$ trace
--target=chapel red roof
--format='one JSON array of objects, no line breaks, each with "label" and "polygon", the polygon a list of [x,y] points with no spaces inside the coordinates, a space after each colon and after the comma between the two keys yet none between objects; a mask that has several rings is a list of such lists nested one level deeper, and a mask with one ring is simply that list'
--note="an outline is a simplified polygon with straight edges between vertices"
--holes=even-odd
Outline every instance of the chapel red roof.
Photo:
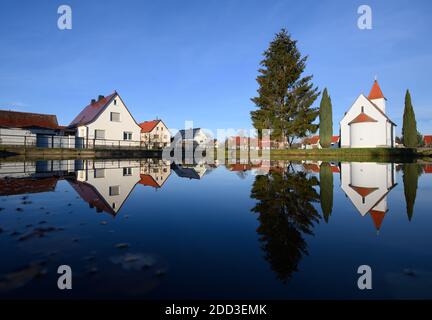
[{"label": "chapel red roof", "polygon": [[361,187],[350,185],[351,188],[355,191],[363,198],[367,197],[370,194],[379,189],[377,188],[365,187]]},{"label": "chapel red roof", "polygon": [[372,100],[377,99],[385,99],[385,98],[379,85],[377,80],[375,80],[371,90],[369,94],[368,99]]},{"label": "chapel red roof", "polygon": [[377,122],[377,120],[367,115],[367,114],[363,112],[361,113],[349,123],[349,125],[357,123],[373,122]]},{"label": "chapel red roof", "polygon": [[371,210],[370,213],[372,219],[377,230],[380,230],[383,220],[385,216],[385,212],[377,210]]},{"label": "chapel red roof", "polygon": [[69,127],[76,127],[87,124],[91,122],[97,118],[109,103],[113,97],[117,95],[117,92],[112,93],[112,94],[102,98],[86,106],[75,118],[70,124]]},{"label": "chapel red roof", "polygon": [[161,120],[154,120],[150,121],[146,121],[139,124],[139,125],[141,128],[141,133],[148,133],[152,131],[157,125]]},{"label": "chapel red roof", "polygon": [[59,128],[56,115],[52,115],[32,113],[20,112],[14,111],[0,110],[0,127],[13,128],[34,128],[55,129]]},{"label": "chapel red roof", "polygon": [[432,135],[424,135],[424,142],[426,146],[427,144],[427,146],[432,144]]}]

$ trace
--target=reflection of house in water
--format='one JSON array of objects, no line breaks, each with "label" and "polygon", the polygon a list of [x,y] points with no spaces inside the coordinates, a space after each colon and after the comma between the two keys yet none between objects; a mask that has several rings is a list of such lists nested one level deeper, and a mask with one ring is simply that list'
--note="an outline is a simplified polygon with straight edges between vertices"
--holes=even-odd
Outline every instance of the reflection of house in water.
[{"label": "reflection of house in water", "polygon": [[75,163],[73,160],[51,160],[47,161],[8,162],[0,163],[0,196],[25,194],[32,193],[38,193],[54,191],[58,180],[68,176],[72,176],[74,171]]},{"label": "reflection of house in water", "polygon": [[101,161],[85,160],[76,172],[76,180],[71,179],[67,180],[84,201],[88,202],[90,206],[95,208],[99,212],[105,212],[116,215],[140,179],[140,162],[127,160]]},{"label": "reflection of house in water", "polygon": [[174,163],[170,166],[179,177],[193,179],[201,179],[206,173],[209,168],[208,167],[205,163],[193,164],[194,165],[182,164],[178,164]]},{"label": "reflection of house in water", "polygon": [[342,188],[362,216],[365,216],[368,212],[372,218],[377,230],[379,230],[386,213],[388,211],[387,200],[388,193],[396,186],[394,164],[386,163],[342,163],[341,168],[341,184]]},{"label": "reflection of house in water", "polygon": [[[320,169],[322,162],[322,161],[315,162],[313,161],[304,161],[303,163],[303,167],[306,172],[313,173],[320,173]],[[332,173],[340,173],[340,169],[338,165],[333,163],[329,163]]]},{"label": "reflection of house in water", "polygon": [[161,188],[163,184],[164,184],[171,174],[171,167],[170,162],[159,159],[148,159],[141,162],[140,175],[140,179],[139,183],[145,186],[148,186],[156,188]]}]

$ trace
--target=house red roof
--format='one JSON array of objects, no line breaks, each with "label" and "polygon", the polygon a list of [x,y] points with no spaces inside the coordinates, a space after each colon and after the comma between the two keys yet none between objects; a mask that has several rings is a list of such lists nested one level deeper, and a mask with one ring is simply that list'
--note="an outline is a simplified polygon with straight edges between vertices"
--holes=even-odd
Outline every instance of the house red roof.
[{"label": "house red roof", "polygon": [[362,187],[361,187],[350,185],[351,188],[355,191],[363,198],[367,197],[370,194],[377,190],[378,190],[378,188]]},{"label": "house red roof", "polygon": [[113,209],[93,186],[84,182],[77,181],[73,180],[67,180],[70,184],[84,201],[85,201],[98,210],[108,213],[114,216],[117,214]]},{"label": "house red roof", "polygon": [[0,127],[13,128],[34,128],[55,129],[59,128],[56,116],[54,115],[31,113],[12,111],[0,110]]},{"label": "house red roof", "polygon": [[314,136],[313,136],[305,138],[303,141],[304,144],[308,144],[313,145],[318,143],[320,139],[318,135]]},{"label": "house red roof", "polygon": [[141,128],[141,133],[148,133],[152,131],[157,125],[161,120],[154,120],[150,121],[146,121],[139,124],[139,125]]},{"label": "house red roof", "polygon": [[424,167],[424,172],[427,174],[431,174],[432,172],[432,165],[430,164],[426,165]]},{"label": "house red roof", "polygon": [[340,136],[332,136],[332,138],[331,142],[334,143],[338,143],[340,139]]},{"label": "house red roof", "polygon": [[333,173],[340,173],[340,169],[339,166],[335,165],[331,165],[332,174]]},{"label": "house red roof", "polygon": [[90,104],[83,109],[70,124],[69,127],[76,127],[87,124],[91,122],[97,118],[106,107],[109,103],[117,94],[117,92],[112,93],[112,94],[102,98],[95,102]]},{"label": "house red roof", "polygon": [[375,226],[377,230],[380,230],[383,220],[385,216],[385,212],[377,210],[371,210],[370,213],[371,216]]},{"label": "house red roof", "polygon": [[40,178],[36,179],[28,178],[24,178],[14,179],[16,178],[8,179],[0,179],[0,196],[13,195],[25,194],[32,193],[38,193],[54,191],[57,184],[58,178],[54,177],[50,177],[46,178]]},{"label": "house red roof", "polygon": [[312,163],[307,163],[303,164],[303,166],[305,170],[310,172],[319,173],[320,171],[320,166],[318,164]]},{"label": "house red roof", "polygon": [[160,186],[154,179],[151,175],[141,174],[140,176],[140,180],[138,183],[146,186],[150,186],[152,187],[159,188]]},{"label": "house red roof", "polygon": [[385,99],[385,98],[379,85],[377,80],[375,80],[371,90],[369,94],[368,99],[372,100],[377,99]]},{"label": "house red roof", "polygon": [[432,143],[432,135],[424,135],[424,144],[427,145],[431,145]]},{"label": "house red roof", "polygon": [[369,116],[363,112],[362,112],[354,119],[349,123],[349,125],[357,123],[373,122],[377,122],[378,121]]}]

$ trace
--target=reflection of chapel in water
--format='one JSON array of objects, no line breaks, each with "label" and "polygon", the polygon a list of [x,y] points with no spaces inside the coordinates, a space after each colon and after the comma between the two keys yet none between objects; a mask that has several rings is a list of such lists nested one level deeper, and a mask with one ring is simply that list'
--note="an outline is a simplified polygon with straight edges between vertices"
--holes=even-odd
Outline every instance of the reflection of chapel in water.
[{"label": "reflection of chapel in water", "polygon": [[387,200],[387,196],[392,189],[396,186],[395,177],[395,171],[394,164],[386,163],[355,163],[341,163],[341,187],[347,196],[362,216],[370,215],[377,230],[380,230],[383,220],[388,210]]}]

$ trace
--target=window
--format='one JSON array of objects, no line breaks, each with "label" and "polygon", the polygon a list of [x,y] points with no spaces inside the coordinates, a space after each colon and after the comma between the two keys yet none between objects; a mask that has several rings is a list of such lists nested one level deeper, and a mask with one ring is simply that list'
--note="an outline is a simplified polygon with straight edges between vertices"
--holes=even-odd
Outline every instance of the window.
[{"label": "window", "polygon": [[105,176],[105,170],[103,169],[95,169],[94,172],[94,178],[104,178]]},{"label": "window", "polygon": [[115,196],[120,194],[119,190],[119,186],[110,186],[109,189],[109,195],[111,196]]},{"label": "window", "polygon": [[123,140],[132,140],[132,132],[124,132],[123,135]]},{"label": "window", "polygon": [[95,131],[95,135],[94,133],[96,139],[105,139],[105,130],[100,130],[96,129]]},{"label": "window", "polygon": [[362,105],[361,110],[361,112],[364,113],[364,107]]},{"label": "window", "polygon": [[117,105],[117,101],[118,100],[114,99],[114,105]]},{"label": "window", "polygon": [[111,112],[111,121],[114,122],[120,122],[120,113],[116,112]]},{"label": "window", "polygon": [[123,169],[123,176],[131,176],[132,174],[132,168],[128,168],[126,167],[124,168]]}]

